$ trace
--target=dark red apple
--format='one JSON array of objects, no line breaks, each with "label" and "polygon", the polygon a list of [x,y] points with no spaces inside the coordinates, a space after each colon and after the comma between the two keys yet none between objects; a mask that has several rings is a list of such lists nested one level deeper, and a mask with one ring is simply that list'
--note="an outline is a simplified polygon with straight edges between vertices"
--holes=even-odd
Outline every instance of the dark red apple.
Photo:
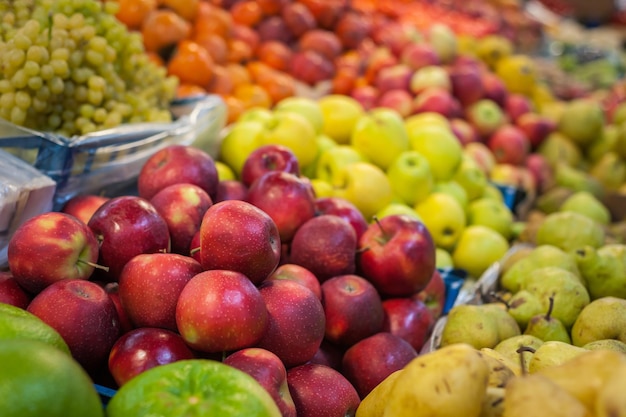
[{"label": "dark red apple", "polygon": [[300,172],[299,162],[296,156],[291,149],[281,145],[275,144],[267,144],[259,147],[252,151],[246,158],[243,165],[240,177],[241,182],[248,187],[257,179],[267,172],[276,171],[284,171],[299,176]]},{"label": "dark red apple", "polygon": [[442,315],[446,301],[446,285],[442,275],[437,268],[435,269],[432,277],[427,286],[422,290],[414,295],[413,298],[420,300],[428,307],[435,320],[436,320]]},{"label": "dark red apple", "polygon": [[534,181],[535,187],[536,190],[541,193],[552,188],[555,184],[556,179],[555,176],[555,172],[553,168],[545,157],[538,153],[530,153],[526,159],[525,166],[530,173]]},{"label": "dark red apple", "polygon": [[305,33],[316,28],[317,24],[314,16],[306,6],[297,2],[292,2],[282,8],[281,15],[286,25],[293,35],[299,38],[301,36]]},{"label": "dark red apple", "polygon": [[294,53],[291,61],[290,70],[290,74],[297,79],[310,85],[315,85],[320,82],[325,80],[329,80],[333,77],[335,70],[333,63],[322,55],[312,50],[306,50]]},{"label": "dark red apple", "polygon": [[511,164],[519,166],[523,164],[531,149],[530,142],[528,138],[522,130],[511,124],[505,124],[496,130],[489,138],[487,142],[488,147],[492,152],[497,163]]},{"label": "dark red apple", "polygon": [[484,94],[481,71],[478,67],[470,65],[453,65],[449,71],[449,76],[453,94],[463,107],[467,106],[483,98]]},{"label": "dark red apple", "polygon": [[286,263],[277,267],[277,269],[265,280],[280,280],[282,279],[295,281],[303,285],[309,289],[321,300],[322,296],[320,283],[315,275],[307,269],[299,265]]},{"label": "dark red apple", "polygon": [[329,342],[328,340],[324,339],[318,350],[308,363],[313,363],[328,366],[341,372],[341,363],[343,355],[346,349],[342,347]]},{"label": "dark red apple", "polygon": [[517,117],[515,124],[519,129],[525,133],[530,142],[531,149],[537,150],[547,137],[556,130],[557,126],[555,121],[548,117],[534,112],[528,112]]},{"label": "dark red apple", "polygon": [[105,202],[110,198],[98,195],[85,194],[83,195],[77,195],[69,199],[63,206],[60,211],[64,213],[72,215],[80,220],[84,223],[87,224],[94,212]]},{"label": "dark red apple", "polygon": [[201,262],[200,251],[201,247],[200,238],[201,234],[199,229],[194,235],[190,244],[189,252],[189,256],[190,256],[198,262],[200,263]]},{"label": "dark red apple", "polygon": [[504,107],[506,105],[508,94],[509,94],[506,86],[500,77],[496,74],[492,72],[488,71],[483,71],[481,75],[481,79],[482,87],[484,93],[484,97],[493,101],[497,103],[500,107]]},{"label": "dark red apple", "polygon": [[435,319],[426,304],[420,300],[410,297],[404,297],[400,298],[391,298],[383,301],[384,317],[383,331],[390,333],[407,341],[415,351],[420,352],[424,344],[427,340],[435,323]]},{"label": "dark red apple", "polygon": [[342,218],[352,226],[356,234],[358,240],[368,227],[368,223],[360,210],[349,201],[343,198],[335,197],[323,197],[315,199],[315,208],[317,215],[322,215],[326,214],[335,215]]},{"label": "dark red apple", "polygon": [[256,31],[258,34],[261,43],[269,41],[279,41],[288,44],[294,39],[294,35],[289,28],[281,16],[276,15],[272,16],[269,16],[263,19],[256,27]]},{"label": "dark red apple", "polygon": [[30,294],[28,293],[20,286],[12,275],[10,271],[0,271],[0,303],[3,303],[26,309],[32,298]]},{"label": "dark red apple", "polygon": [[247,197],[248,187],[246,186],[239,180],[231,179],[233,180],[221,180],[218,184],[218,188],[216,196],[214,203],[229,200],[240,200],[245,201]]},{"label": "dark red apple", "polygon": [[324,57],[331,62],[340,55],[343,49],[341,42],[337,35],[332,31],[320,29],[314,29],[309,31],[308,31],[301,36],[298,42],[298,49],[301,51],[313,51]]}]

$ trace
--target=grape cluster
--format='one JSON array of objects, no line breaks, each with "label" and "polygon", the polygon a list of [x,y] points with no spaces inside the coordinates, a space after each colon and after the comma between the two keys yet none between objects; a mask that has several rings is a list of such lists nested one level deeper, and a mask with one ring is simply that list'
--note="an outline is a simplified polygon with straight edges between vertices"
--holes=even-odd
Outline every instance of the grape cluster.
[{"label": "grape cluster", "polygon": [[123,123],[166,121],[172,120],[168,105],[175,95],[178,79],[167,76],[166,69],[153,62],[145,52],[141,35],[130,31],[116,19],[117,3],[109,0],[6,0],[0,2],[0,117],[18,125],[41,131],[54,132],[70,137],[117,126]]}]

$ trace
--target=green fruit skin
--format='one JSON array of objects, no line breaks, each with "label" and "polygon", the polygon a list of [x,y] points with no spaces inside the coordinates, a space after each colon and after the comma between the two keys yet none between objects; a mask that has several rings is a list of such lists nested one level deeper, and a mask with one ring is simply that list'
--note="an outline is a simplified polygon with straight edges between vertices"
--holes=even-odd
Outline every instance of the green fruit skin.
[{"label": "green fruit skin", "polygon": [[604,229],[597,223],[591,219],[581,214],[570,212],[558,212],[550,214],[546,217],[537,231],[536,240],[536,245],[544,245],[546,244],[556,246],[567,252],[574,251],[587,245],[597,248],[603,245],[605,237]]},{"label": "green fruit skin", "polygon": [[597,249],[589,246],[579,249],[575,254],[579,270],[585,279],[590,296],[592,300],[608,296],[612,296],[620,298],[626,298],[626,245],[620,244],[610,244]]}]

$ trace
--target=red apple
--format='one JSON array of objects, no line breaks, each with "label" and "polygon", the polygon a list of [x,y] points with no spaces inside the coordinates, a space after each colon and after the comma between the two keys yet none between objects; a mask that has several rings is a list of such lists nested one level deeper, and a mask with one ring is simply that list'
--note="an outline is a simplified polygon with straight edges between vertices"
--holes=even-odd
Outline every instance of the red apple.
[{"label": "red apple", "polygon": [[287,376],[288,386],[295,404],[298,417],[325,417],[354,416],[360,401],[359,395],[353,385],[338,371],[328,366],[317,364],[304,364],[287,370]]},{"label": "red apple", "polygon": [[403,48],[400,59],[402,63],[410,67],[414,71],[427,66],[439,65],[440,63],[439,57],[433,47],[429,44],[425,42],[411,42]]},{"label": "red apple", "polygon": [[282,171],[290,173],[299,177],[300,173],[299,162],[295,154],[288,148],[284,146],[276,144],[269,144],[258,147],[250,153],[244,162],[242,169],[240,178],[242,183],[248,187],[257,179],[267,172],[276,171]]},{"label": "red apple", "polygon": [[60,211],[64,213],[72,215],[86,224],[87,224],[94,212],[105,202],[110,198],[98,195],[86,194],[84,195],[77,195],[69,199],[63,206]]},{"label": "red apple", "polygon": [[195,260],[200,263],[201,263],[200,251],[201,247],[200,238],[201,234],[199,229],[194,235],[190,244],[189,252],[189,256],[190,256]]},{"label": "red apple", "polygon": [[340,55],[343,49],[341,42],[337,35],[331,31],[320,29],[315,29],[308,31],[301,36],[298,42],[298,50],[305,51],[309,50],[317,53],[324,57],[331,62]]},{"label": "red apple", "polygon": [[345,352],[345,348],[331,343],[328,340],[324,339],[318,350],[308,363],[313,363],[328,366],[341,372],[341,364],[342,358]]},{"label": "red apple", "polygon": [[342,360],[342,373],[353,385],[362,399],[387,377],[394,372],[403,368],[418,355],[411,345],[402,338],[386,332],[380,332],[358,342],[349,348],[345,353]]},{"label": "red apple", "polygon": [[10,271],[0,271],[0,303],[3,303],[26,309],[31,300],[31,295],[26,292],[17,282]]},{"label": "red apple", "polygon": [[434,112],[441,114],[448,118],[456,118],[460,111],[460,104],[456,98],[452,95],[450,91],[440,87],[428,87],[415,96],[413,104],[413,113]]},{"label": "red apple", "polygon": [[321,300],[322,298],[321,286],[316,276],[309,270],[299,265],[286,263],[279,266],[265,281],[274,280],[280,280],[282,279],[295,281],[303,285],[309,289]]},{"label": "red apple", "polygon": [[115,197],[103,204],[94,214],[88,224],[100,243],[99,263],[109,268],[107,276],[110,280],[116,281],[126,263],[137,255],[145,253],[170,252],[170,237],[167,223],[150,202],[140,197],[127,195]]},{"label": "red apple", "polygon": [[295,52],[291,61],[290,74],[297,79],[310,85],[314,85],[325,80],[330,80],[333,76],[335,71],[333,63],[321,54],[311,50]]},{"label": "red apple", "polygon": [[268,214],[250,203],[238,200],[228,200],[213,205],[205,213],[200,229],[200,239],[201,247],[200,252],[201,264],[205,270],[222,269],[240,272],[247,276],[256,285],[264,280],[274,271],[278,264],[281,252],[281,242],[277,226]]},{"label": "red apple", "polygon": [[369,280],[378,290],[382,296],[409,296],[425,288],[431,279],[435,266],[435,245],[429,232],[422,222],[404,215],[390,215],[371,223],[359,241],[360,252],[358,258],[358,266],[362,276]]},{"label": "red apple", "polygon": [[357,242],[356,234],[353,228],[346,220],[334,215],[320,215],[310,219],[300,226],[296,232],[291,243],[290,258],[291,262],[302,266],[308,269],[322,282],[335,276],[354,273]]},{"label": "red apple", "polygon": [[356,49],[360,44],[362,42],[369,37],[372,29],[371,19],[364,13],[353,10],[350,10],[340,16],[334,29],[342,44],[345,49]]},{"label": "red apple", "polygon": [[176,183],[162,189],[149,200],[167,224],[170,235],[171,243],[171,252],[187,255],[193,235],[199,230],[203,215],[206,211],[213,203],[211,197],[201,188],[195,185],[187,183]]},{"label": "red apple", "polygon": [[380,93],[374,86],[368,85],[356,86],[351,92],[350,96],[359,102],[365,110],[370,110],[377,106]]},{"label": "red apple", "polygon": [[505,124],[497,129],[489,138],[487,144],[489,148],[492,152],[497,163],[503,163],[517,165],[523,164],[530,151],[530,142],[523,131],[513,125]]},{"label": "red apple", "polygon": [[368,223],[360,210],[349,201],[343,198],[335,197],[322,197],[315,200],[315,208],[317,215],[321,215],[326,214],[335,215],[344,219],[352,226],[356,234],[357,240],[358,240],[368,227]]},{"label": "red apple", "polygon": [[499,105],[492,100],[484,98],[468,106],[465,110],[465,117],[474,127],[481,138],[487,138],[493,134],[496,130],[507,123],[507,116]]},{"label": "red apple", "polygon": [[245,201],[247,197],[248,187],[244,185],[241,181],[232,179],[234,180],[221,180],[218,184],[218,188],[216,196],[214,203],[229,200],[240,200]]},{"label": "red apple", "polygon": [[271,351],[281,359],[287,369],[307,362],[315,355],[324,337],[325,321],[324,311],[321,302],[314,293],[304,286],[290,280],[269,280],[259,285],[259,291],[264,301],[268,312],[269,322],[267,329],[261,339],[256,346]]},{"label": "red apple", "polygon": [[437,320],[443,313],[446,301],[446,285],[441,273],[436,268],[431,279],[427,286],[422,290],[414,295],[413,298],[420,300],[427,306],[435,320]]},{"label": "red apple", "polygon": [[281,15],[287,27],[294,36],[299,37],[309,31],[314,29],[317,25],[315,18],[308,8],[304,5],[298,2],[294,2],[286,5],[282,8]]},{"label": "red apple", "polygon": [[480,141],[480,137],[472,125],[464,119],[456,117],[449,120],[451,130],[455,135],[461,144],[465,146],[470,143],[478,142]]},{"label": "red apple", "polygon": [[266,389],[277,405],[283,417],[296,417],[296,408],[290,393],[287,381],[287,370],[279,357],[273,353],[265,349],[252,347],[239,350],[227,356],[223,361],[223,363],[238,369],[253,377],[262,386]]},{"label": "red apple", "polygon": [[384,317],[383,331],[390,333],[407,341],[415,351],[420,352],[424,344],[427,340],[435,323],[435,319],[426,304],[420,300],[409,297],[387,299],[383,301]]},{"label": "red apple", "polygon": [[7,255],[9,268],[16,282],[27,291],[35,294],[55,282],[71,279],[89,279],[93,272],[95,264],[98,260],[98,242],[95,235],[85,223],[70,215],[58,212],[49,212],[34,216],[19,226],[10,238],[7,249]]},{"label": "red apple", "polygon": [[355,343],[382,330],[384,317],[384,311],[380,296],[374,286],[367,280],[357,275],[352,274],[332,277],[321,284],[322,296],[322,303],[325,313],[326,323],[325,340],[343,346],[351,346]]},{"label": "red apple", "polygon": [[218,175],[214,160],[207,152],[195,147],[180,145],[170,145],[157,151],[145,162],[140,171],[137,181],[138,195],[148,200],[152,198],[159,190],[175,183],[189,183],[199,186],[213,199],[217,191]]},{"label": "red apple", "polygon": [[484,94],[481,71],[478,67],[470,65],[453,65],[449,71],[449,75],[453,94],[463,107],[467,106],[483,98]]},{"label": "red apple", "polygon": [[529,112],[533,111],[533,106],[531,100],[526,96],[522,94],[514,93],[508,94],[503,107],[505,112],[514,124],[520,116]]},{"label": "red apple", "polygon": [[201,265],[191,257],[170,253],[138,254],[126,264],[119,277],[119,294],[122,305],[133,323],[137,327],[156,327],[177,331],[176,318],[176,305],[180,294],[187,283],[196,275],[203,271]]},{"label": "red apple", "polygon": [[413,96],[407,90],[401,89],[393,89],[383,92],[380,96],[377,103],[377,107],[383,107],[393,109],[403,118],[405,118],[411,115],[413,111]]},{"label": "red apple", "polygon": [[403,22],[395,20],[392,20],[383,26],[372,31],[372,35],[375,42],[380,45],[388,47],[395,56],[399,57],[406,46],[421,39],[421,36],[417,28],[413,25],[407,22]]},{"label": "red apple", "polygon": [[34,297],[27,309],[30,313],[34,314],[56,330],[68,345],[72,356],[89,372],[93,372],[105,366],[110,350],[120,334],[120,326],[116,310],[112,300],[103,288],[94,282],[83,280],[62,280],[54,283],[47,287]]},{"label": "red apple", "polygon": [[268,328],[269,316],[263,299],[259,291],[247,277],[239,272],[223,270],[212,270],[200,273],[193,277],[181,291],[176,307],[175,316],[178,329],[185,342],[194,349],[209,353],[235,350],[253,346],[260,341]]},{"label": "red apple", "polygon": [[119,338],[112,347],[108,357],[108,368],[115,381],[120,387],[134,377],[152,368],[181,360],[195,359],[195,356],[180,335],[166,329],[146,327],[142,327],[126,333]]},{"label": "red apple", "polygon": [[104,285],[104,288],[113,302],[116,309],[120,325],[120,334],[124,334],[129,331],[135,328],[128,314],[122,305],[121,300],[119,294],[119,286],[118,282],[109,282]]},{"label": "red apple", "polygon": [[487,71],[483,71],[481,75],[481,79],[482,87],[484,93],[484,97],[493,101],[497,103],[500,107],[504,107],[506,105],[508,94],[509,94],[505,84],[499,76],[492,72]]},{"label": "red apple", "polygon": [[402,64],[397,64],[395,65],[382,68],[377,73],[374,81],[374,85],[381,94],[391,90],[395,90],[397,89],[409,92],[410,81],[414,71],[406,65]]},{"label": "red apple", "polygon": [[526,159],[525,166],[532,176],[533,178],[536,190],[541,193],[552,188],[555,184],[556,179],[554,170],[548,161],[543,155],[536,153],[530,153]]},{"label": "red apple", "polygon": [[298,0],[298,2],[304,4],[311,12],[315,18],[319,26],[326,29],[332,29],[336,24],[339,18],[349,9],[347,0]]},{"label": "red apple", "polygon": [[548,117],[534,112],[528,112],[519,116],[515,121],[515,125],[522,131],[523,131],[530,141],[531,149],[538,149],[545,139],[556,130],[557,126],[555,121]]},{"label": "red apple", "polygon": [[367,50],[363,53],[368,57],[364,58],[365,64],[365,79],[372,83],[375,79],[377,74],[384,68],[393,66],[398,64],[399,60],[392,54],[388,48],[379,46],[374,46],[371,50]]},{"label": "red apple", "polygon": [[253,182],[248,190],[247,201],[262,210],[270,216],[278,228],[281,242],[289,243],[299,227],[315,215],[314,198],[314,192],[310,182],[290,173],[282,171],[273,171],[263,175]]},{"label": "red apple", "polygon": [[256,31],[259,36],[260,42],[275,41],[279,41],[288,44],[294,39],[294,35],[290,30],[285,21],[281,16],[275,15],[273,16],[269,16],[263,19],[256,27]]}]

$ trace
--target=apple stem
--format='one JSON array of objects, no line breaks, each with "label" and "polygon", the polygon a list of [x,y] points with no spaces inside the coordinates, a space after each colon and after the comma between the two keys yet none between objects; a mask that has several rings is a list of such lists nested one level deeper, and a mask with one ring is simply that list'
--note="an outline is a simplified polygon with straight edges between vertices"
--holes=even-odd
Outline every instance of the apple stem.
[{"label": "apple stem", "polygon": [[554,305],[554,301],[555,293],[553,293],[549,298],[549,307],[547,312],[545,316],[545,318],[548,322],[550,320],[552,312],[553,312]]},{"label": "apple stem", "polygon": [[373,217],[372,215],[372,220],[377,224],[381,231],[385,239],[385,240],[389,240],[389,236],[385,229],[382,226],[377,216],[375,214]]},{"label": "apple stem", "polygon": [[500,302],[505,305],[506,309],[509,310],[510,308],[510,304],[503,298],[494,291],[491,291],[489,294],[490,297],[499,302]]},{"label": "apple stem", "polygon": [[87,261],[80,259],[79,258],[78,262],[86,264],[97,269],[100,269],[106,272],[110,271],[109,270],[109,267],[108,267],[94,263],[94,262]]},{"label": "apple stem", "polygon": [[527,346],[520,346],[516,351],[519,355],[520,362],[522,375],[526,375],[529,373],[528,372],[525,365],[523,353],[526,352],[535,353],[536,350],[534,348]]},{"label": "apple stem", "polygon": [[369,250],[371,248],[368,246],[364,246],[366,247],[357,248],[356,253],[358,254],[363,253]]},{"label": "apple stem", "polygon": [[199,247],[195,247],[197,248],[192,248],[190,251],[190,255],[192,256],[196,253],[200,251],[201,248]]}]

